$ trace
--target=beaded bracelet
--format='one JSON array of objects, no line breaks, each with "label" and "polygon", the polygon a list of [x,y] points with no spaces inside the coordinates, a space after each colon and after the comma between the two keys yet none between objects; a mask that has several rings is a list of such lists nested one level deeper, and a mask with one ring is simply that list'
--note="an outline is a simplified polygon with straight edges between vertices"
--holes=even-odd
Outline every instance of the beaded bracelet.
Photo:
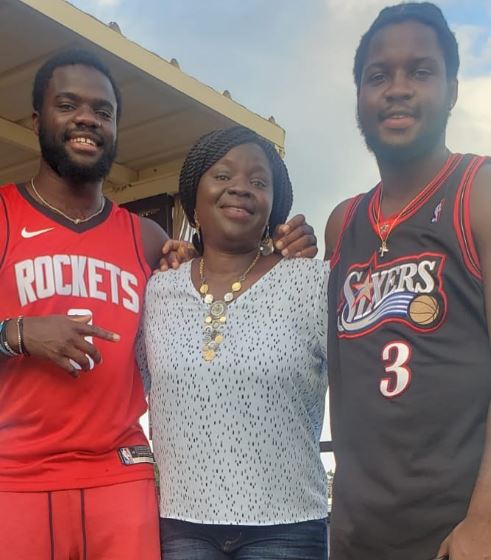
[{"label": "beaded bracelet", "polygon": [[17,357],[21,354],[12,349],[7,340],[6,328],[8,323],[11,319],[10,318],[3,320],[0,332],[0,347],[3,354],[12,357]]}]

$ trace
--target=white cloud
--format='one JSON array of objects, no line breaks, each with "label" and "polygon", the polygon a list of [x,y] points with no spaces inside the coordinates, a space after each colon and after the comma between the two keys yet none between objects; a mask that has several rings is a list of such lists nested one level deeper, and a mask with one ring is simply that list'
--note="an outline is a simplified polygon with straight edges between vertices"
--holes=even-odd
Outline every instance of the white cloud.
[{"label": "white cloud", "polygon": [[489,75],[461,80],[459,90],[459,100],[449,124],[448,135],[448,144],[454,151],[467,152],[474,152],[487,155],[491,153],[491,112],[489,108],[489,101],[491,97],[491,72]]},{"label": "white cloud", "polygon": [[489,28],[473,25],[462,25],[455,28],[456,34],[459,45],[459,51],[461,62],[461,74],[466,75],[473,75],[484,71],[491,68],[491,37]]}]

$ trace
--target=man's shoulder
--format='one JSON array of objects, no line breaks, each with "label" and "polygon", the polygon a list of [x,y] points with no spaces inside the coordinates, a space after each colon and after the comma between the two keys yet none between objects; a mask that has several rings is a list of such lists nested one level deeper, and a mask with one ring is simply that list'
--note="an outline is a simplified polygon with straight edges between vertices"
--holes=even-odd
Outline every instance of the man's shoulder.
[{"label": "man's shoulder", "polygon": [[350,216],[362,200],[364,198],[371,195],[374,189],[371,190],[371,191],[359,194],[344,200],[337,205],[331,213],[328,218],[325,229],[325,258],[326,260],[330,258],[334,252],[344,228],[345,227]]},{"label": "man's shoulder", "polygon": [[474,186],[477,188],[473,189],[478,191],[484,189],[484,192],[488,191],[491,187],[491,156],[473,156],[472,161],[474,162],[478,161],[479,164],[473,180]]}]

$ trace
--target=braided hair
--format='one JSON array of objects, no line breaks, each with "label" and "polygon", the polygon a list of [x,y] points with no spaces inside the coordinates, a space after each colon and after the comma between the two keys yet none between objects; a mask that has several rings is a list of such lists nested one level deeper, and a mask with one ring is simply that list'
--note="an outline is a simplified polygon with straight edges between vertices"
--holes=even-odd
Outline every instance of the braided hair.
[{"label": "braided hair", "polygon": [[291,209],[293,198],[292,187],[286,166],[273,145],[248,128],[241,126],[237,126],[227,129],[219,129],[206,134],[199,139],[192,147],[188,153],[181,169],[179,180],[179,194],[182,206],[190,224],[196,228],[195,213],[197,189],[201,178],[213,165],[221,159],[233,148],[246,143],[253,143],[262,148],[270,164],[273,177],[273,204],[268,224],[270,231],[274,232],[276,226],[285,222]]}]

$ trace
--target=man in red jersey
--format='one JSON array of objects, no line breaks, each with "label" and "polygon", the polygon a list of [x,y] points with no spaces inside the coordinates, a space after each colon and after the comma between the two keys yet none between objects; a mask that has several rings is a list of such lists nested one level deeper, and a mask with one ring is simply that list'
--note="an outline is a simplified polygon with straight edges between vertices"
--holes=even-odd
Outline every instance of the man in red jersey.
[{"label": "man in red jersey", "polygon": [[430,560],[437,557],[453,560],[483,560],[491,558],[491,354],[489,335],[491,324],[491,166],[488,158],[450,153],[445,144],[446,123],[457,97],[458,45],[440,10],[431,3],[405,3],[383,9],[360,42],[355,59],[354,74],[357,87],[359,125],[369,148],[376,156],[382,182],[370,192],[340,204],[331,215],[326,226],[326,249],[332,265],[329,286],[329,355],[332,426],[337,465],[335,478],[331,532],[331,560]]},{"label": "man in red jersey", "polygon": [[[77,558],[115,560],[160,558],[152,454],[138,421],[147,407],[134,356],[134,342],[140,317],[146,280],[158,263],[167,234],[153,221],[135,216],[104,198],[101,187],[116,154],[117,125],[121,111],[120,93],[107,68],[89,52],[72,51],[53,56],[37,73],[33,89],[34,127],[40,142],[42,156],[38,173],[25,184],[4,186],[0,191],[0,370],[0,546],[2,560]],[[298,218],[289,223],[291,234],[282,240],[293,253],[310,244],[309,229]]]}]

